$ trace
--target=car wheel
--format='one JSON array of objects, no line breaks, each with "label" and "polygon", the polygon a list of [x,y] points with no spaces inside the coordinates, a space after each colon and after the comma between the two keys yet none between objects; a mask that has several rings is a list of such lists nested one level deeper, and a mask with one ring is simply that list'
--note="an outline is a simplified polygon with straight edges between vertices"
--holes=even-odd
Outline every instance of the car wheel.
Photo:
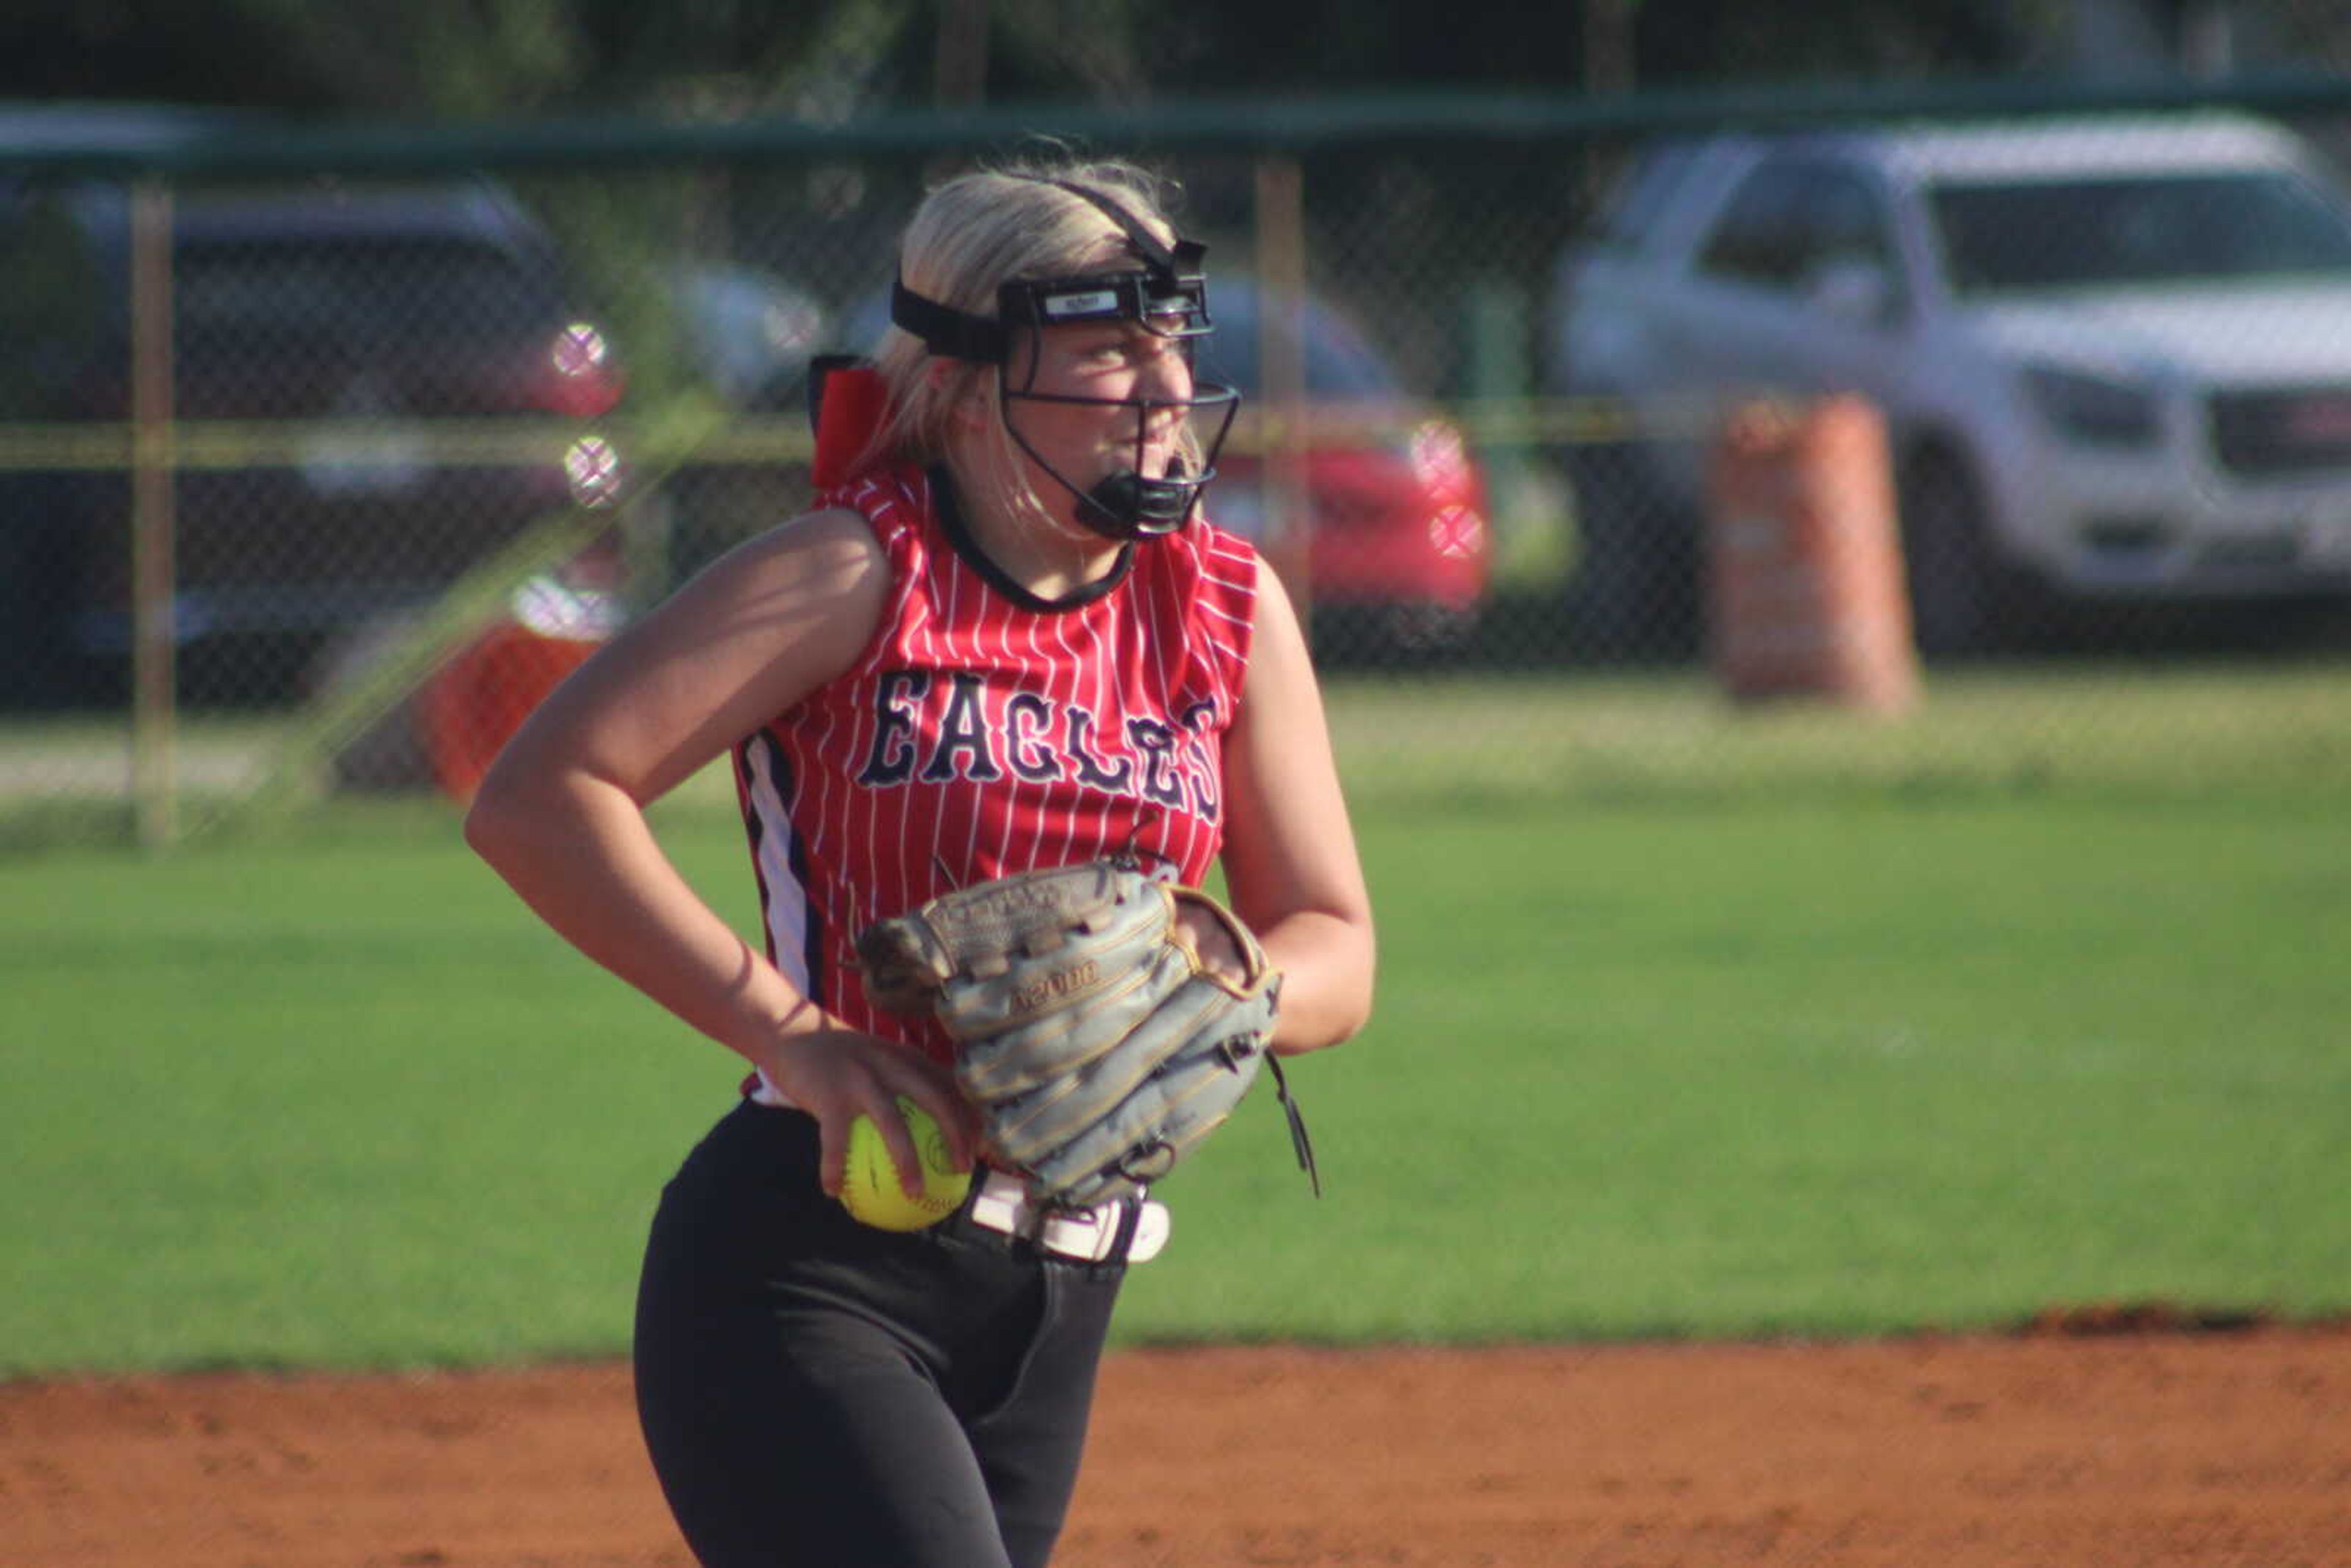
[{"label": "car wheel", "polygon": [[0,530],[0,708],[48,707],[58,702],[58,685],[48,666],[62,641],[56,601],[64,590],[43,567],[44,541],[28,524],[15,520]]},{"label": "car wheel", "polygon": [[683,582],[718,556],[807,509],[813,494],[805,465],[778,464],[756,466],[718,465],[687,468],[672,476],[664,487],[663,502],[669,509],[664,553],[671,587]]},{"label": "car wheel", "polygon": [[1994,651],[2011,631],[2014,575],[1993,552],[1980,487],[1966,462],[1948,448],[1928,445],[1914,452],[1902,464],[1898,482],[1898,500],[1914,632],[1920,652],[1928,656],[1960,656]]},{"label": "car wheel", "polygon": [[[329,760],[333,784],[340,789],[370,792],[395,792],[428,789],[433,783],[430,763],[418,726],[413,690],[388,690],[364,712],[360,727],[333,750]],[[424,619],[421,612],[386,612],[369,618],[321,648],[308,674],[308,685],[313,703],[331,707],[376,683],[385,663],[417,633]]]},{"label": "car wheel", "polygon": [[78,513],[60,501],[57,486],[43,486],[37,477],[0,486],[0,708],[41,710],[106,703],[110,694],[77,641],[75,622],[89,572],[82,544]]},{"label": "car wheel", "polygon": [[1604,663],[1687,659],[1698,651],[1701,623],[1697,518],[1667,494],[1652,474],[1645,453],[1630,444],[1597,444],[1568,450],[1562,463],[1574,494],[1579,549],[1567,583],[1572,643],[1589,656]]},{"label": "car wheel", "polygon": [[1462,656],[1477,631],[1479,611],[1428,601],[1369,603],[1312,604],[1310,613],[1310,638],[1317,662],[1336,668],[1415,668],[1446,664]]}]

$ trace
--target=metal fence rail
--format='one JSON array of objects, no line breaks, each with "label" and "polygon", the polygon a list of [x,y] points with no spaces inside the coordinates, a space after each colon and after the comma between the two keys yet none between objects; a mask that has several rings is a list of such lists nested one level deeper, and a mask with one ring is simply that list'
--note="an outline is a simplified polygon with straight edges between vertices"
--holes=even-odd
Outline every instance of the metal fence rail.
[{"label": "metal fence rail", "polygon": [[[911,115],[842,125],[599,123],[271,130],[239,122],[0,152],[0,821],[15,838],[126,831],[162,843],[231,811],[286,812],[328,790],[449,788],[567,661],[719,550],[789,516],[807,500],[803,367],[813,351],[871,345],[896,229],[940,169],[1051,136],[1146,162],[1179,181],[1185,225],[1210,243],[1219,370],[1250,394],[1211,511],[1258,538],[1310,607],[1353,770],[1372,788],[1709,789],[1740,777],[2107,777],[2166,726],[2287,773],[2346,769],[2351,716],[2327,699],[2351,611],[2351,263],[2153,299],[2132,277],[2006,294],[1956,269],[2202,255],[2224,230],[2317,249],[2351,225],[2322,194],[2351,138],[2351,83],[2302,78],[2223,84],[2004,84],[1837,93],[1461,99]],[[1793,708],[1741,704],[1723,668],[1711,465],[1734,409],[1857,392],[1884,412],[1902,592],[1925,671],[1919,699],[1872,716],[1829,690]],[[2237,132],[2195,116],[2241,110],[2292,132],[2315,183],[2208,225],[2192,201],[2091,210],[2123,169],[2218,181]],[[1928,152],[1869,150],[1859,132],[1999,120],[2023,132],[1940,183],[1907,183]],[[2061,178],[2046,131],[2095,113],[2114,138],[2057,205],[2026,205]],[[1767,178],[1776,141],[1678,154],[1724,132],[1813,134]],[[1941,378],[1890,370],[1935,333],[1955,333]],[[2137,116],[2196,125],[2166,171]],[[1803,259],[1802,225],[1839,202],[1837,249]],[[2247,683],[2283,695],[2274,722],[2248,719]],[[1813,763],[1785,762],[1792,734],[1817,730]],[[1982,231],[2038,246],[1959,254]]]}]

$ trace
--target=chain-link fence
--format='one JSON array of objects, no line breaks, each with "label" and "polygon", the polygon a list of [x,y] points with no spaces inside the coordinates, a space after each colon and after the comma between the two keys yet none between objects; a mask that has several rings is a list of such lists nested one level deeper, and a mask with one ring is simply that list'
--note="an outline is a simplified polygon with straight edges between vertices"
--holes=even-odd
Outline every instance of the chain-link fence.
[{"label": "chain-link fence", "polygon": [[[1514,116],[1475,105],[1220,125],[1085,124],[1088,140],[1174,175],[1186,229],[1208,242],[1217,329],[1206,371],[1248,395],[1210,512],[1258,538],[1309,607],[1353,773],[1435,780],[1697,781],[1729,767],[1883,776],[2065,772],[2093,757],[2273,753],[2286,767],[2351,771],[2351,713],[2333,696],[2351,592],[2351,207],[2335,184],[2350,90],[2248,118],[2183,102],[2081,122],[2059,102],[2002,117],[1824,114],[1778,132],[1679,107]],[[37,152],[0,141],[0,814],[37,824],[137,820],[168,838],[183,800],[266,806],[334,789],[465,789],[517,715],[603,634],[719,551],[790,516],[808,499],[805,368],[812,352],[869,347],[881,326],[893,236],[930,177],[1015,138],[909,121],[883,136],[643,129],[481,143],[267,140],[241,125],[96,111]],[[1865,600],[1896,633],[1872,655],[1926,671],[1863,720],[1827,663],[1782,660],[1821,700],[1749,721],[1728,649],[1842,647]],[[1858,394],[1879,439],[1820,467],[1794,443],[1749,491],[1723,490],[1727,422],[1768,397],[1793,430],[1830,394]],[[1823,528],[1886,532],[1892,600],[1805,556]],[[1761,597],[1725,585],[1765,533],[1790,557]]]}]

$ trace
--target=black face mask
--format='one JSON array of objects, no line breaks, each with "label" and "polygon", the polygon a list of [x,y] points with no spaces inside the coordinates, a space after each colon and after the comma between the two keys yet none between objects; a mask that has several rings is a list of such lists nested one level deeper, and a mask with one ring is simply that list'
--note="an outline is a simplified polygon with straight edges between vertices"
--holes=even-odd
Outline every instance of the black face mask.
[{"label": "black face mask", "polygon": [[[891,319],[940,355],[996,365],[1005,403],[1024,401],[1134,410],[1135,420],[1133,463],[1086,488],[1050,465],[1007,420],[1011,438],[1050,477],[1077,498],[1079,520],[1107,538],[1121,540],[1174,533],[1190,520],[1204,487],[1216,477],[1215,461],[1238,407],[1239,392],[1222,384],[1197,385],[1186,400],[1105,399],[1036,392],[1033,388],[1039,352],[1030,353],[1028,385],[1015,387],[1006,379],[1014,329],[1028,329],[1038,350],[1046,327],[1117,322],[1135,324],[1159,337],[1176,340],[1189,361],[1191,342],[1213,330],[1201,261],[1206,247],[1187,240],[1166,246],[1116,203],[1073,183],[1051,182],[1101,210],[1122,228],[1141,263],[1138,267],[1050,279],[1018,279],[1000,286],[997,319],[971,315],[914,294],[900,280],[893,288]],[[1215,416],[1215,430],[1201,442],[1202,461],[1196,475],[1177,457],[1163,477],[1147,477],[1141,472],[1147,433],[1154,416],[1171,409],[1190,419],[1205,412]]]}]

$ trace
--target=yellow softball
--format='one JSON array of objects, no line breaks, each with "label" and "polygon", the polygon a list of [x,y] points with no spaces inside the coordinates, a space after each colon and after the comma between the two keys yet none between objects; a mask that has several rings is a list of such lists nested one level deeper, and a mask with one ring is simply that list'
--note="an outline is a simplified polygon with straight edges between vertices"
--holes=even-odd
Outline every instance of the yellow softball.
[{"label": "yellow softball", "polygon": [[961,1204],[970,1186],[971,1173],[955,1169],[946,1138],[934,1119],[909,1097],[899,1096],[896,1104],[916,1145],[924,1173],[923,1197],[910,1199],[903,1189],[882,1132],[870,1117],[861,1114],[852,1122],[849,1135],[847,1166],[839,1197],[852,1216],[865,1225],[891,1231],[919,1231],[947,1217]]}]

